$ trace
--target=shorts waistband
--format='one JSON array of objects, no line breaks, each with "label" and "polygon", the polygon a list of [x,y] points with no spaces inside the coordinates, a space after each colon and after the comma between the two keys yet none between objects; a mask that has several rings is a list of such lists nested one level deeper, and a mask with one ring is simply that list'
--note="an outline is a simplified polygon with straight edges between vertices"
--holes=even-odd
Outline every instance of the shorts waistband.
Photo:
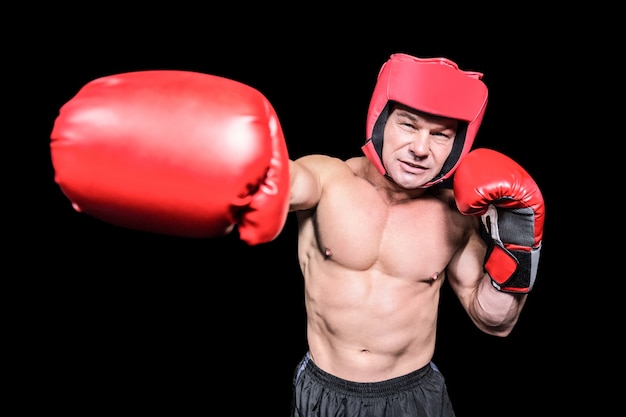
[{"label": "shorts waistband", "polygon": [[308,352],[300,365],[301,373],[312,379],[316,382],[324,385],[333,390],[342,392],[348,395],[355,395],[371,397],[385,396],[400,391],[405,391],[413,389],[421,384],[424,378],[434,371],[434,364],[429,363],[423,367],[408,374],[383,381],[362,383],[345,380],[332,375],[324,371],[315,364],[312,360]]}]

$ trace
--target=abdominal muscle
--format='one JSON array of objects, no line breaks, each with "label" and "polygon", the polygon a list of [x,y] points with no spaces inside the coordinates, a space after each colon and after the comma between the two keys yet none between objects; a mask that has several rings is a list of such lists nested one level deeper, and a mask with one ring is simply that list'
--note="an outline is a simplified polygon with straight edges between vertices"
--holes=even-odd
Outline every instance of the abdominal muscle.
[{"label": "abdominal muscle", "polygon": [[383,273],[376,263],[366,270],[355,270],[347,268],[332,258],[340,258],[340,254],[333,254],[331,249],[321,251],[312,246],[307,249],[300,247],[305,285],[305,303],[307,314],[307,337],[310,354],[317,366],[334,376],[356,382],[371,382],[382,381],[407,374],[424,366],[432,359],[435,343],[439,293],[445,275],[433,264],[433,270],[418,276],[402,277]]}]

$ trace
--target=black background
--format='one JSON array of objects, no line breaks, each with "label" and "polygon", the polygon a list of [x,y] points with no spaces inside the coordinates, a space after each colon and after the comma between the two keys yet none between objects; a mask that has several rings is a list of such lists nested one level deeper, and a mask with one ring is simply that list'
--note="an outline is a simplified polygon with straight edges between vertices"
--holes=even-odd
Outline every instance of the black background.
[{"label": "black background", "polygon": [[[39,399],[30,404],[61,412],[162,412],[175,415],[215,413],[289,415],[292,371],[306,350],[302,281],[296,257],[296,225],[291,213],[283,233],[271,243],[249,248],[234,235],[213,239],[186,239],[125,230],[76,213],[55,183],[49,150],[50,132],[59,108],[90,80],[115,73],[149,69],[182,69],[220,75],[254,86],[272,102],[281,120],[291,158],[316,151],[346,158],[360,153],[368,103],[380,65],[394,52],[449,57],[463,69],[482,71],[491,97],[475,147],[490,147],[511,156],[527,169],[541,187],[546,203],[544,246],[537,283],[513,333],[505,340],[485,335],[473,326],[446,285],[442,295],[436,362],[445,375],[458,416],[525,415],[575,406],[581,399],[570,393],[581,363],[566,358],[578,356],[578,323],[568,297],[572,276],[564,270],[561,246],[571,242],[560,214],[568,209],[561,200],[560,148],[553,143],[562,133],[552,120],[567,100],[561,68],[574,63],[567,46],[575,40],[550,28],[550,17],[529,16],[522,25],[494,18],[469,20],[465,13],[410,11],[399,3],[368,15],[321,10],[253,10],[238,4],[229,12],[180,7],[134,11],[107,4],[95,11],[49,10],[51,18],[33,42],[20,47],[11,67],[18,75],[20,93],[14,102],[25,157],[5,163],[18,165],[21,179],[13,193],[9,229],[17,233],[8,252],[11,272],[23,286],[15,297],[28,324],[21,328],[24,371],[18,384]],[[26,36],[27,26],[15,36]]]}]

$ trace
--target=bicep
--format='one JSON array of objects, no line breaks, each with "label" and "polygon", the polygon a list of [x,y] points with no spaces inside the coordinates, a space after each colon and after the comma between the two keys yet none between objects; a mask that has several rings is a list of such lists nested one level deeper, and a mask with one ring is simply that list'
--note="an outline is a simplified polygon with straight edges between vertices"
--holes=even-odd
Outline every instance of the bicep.
[{"label": "bicep", "polygon": [[478,218],[467,218],[471,225],[465,240],[453,256],[447,268],[447,275],[450,285],[465,309],[469,309],[472,299],[476,292],[485,275],[483,264],[486,252],[486,244],[480,235],[478,227]]},{"label": "bicep", "polygon": [[290,211],[305,210],[314,207],[319,201],[321,194],[321,182],[314,156],[305,156],[295,160],[290,160]]}]

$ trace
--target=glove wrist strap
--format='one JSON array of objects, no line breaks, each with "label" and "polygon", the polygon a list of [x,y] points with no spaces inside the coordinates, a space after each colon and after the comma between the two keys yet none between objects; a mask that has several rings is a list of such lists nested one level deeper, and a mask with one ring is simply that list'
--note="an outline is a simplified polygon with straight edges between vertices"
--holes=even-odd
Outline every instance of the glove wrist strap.
[{"label": "glove wrist strap", "polygon": [[[541,247],[541,243],[534,248],[530,243],[530,236],[533,236],[532,230],[524,210],[501,211],[492,205],[482,217],[483,223],[482,235],[488,246],[485,258],[484,269],[490,276],[494,287],[502,292],[521,293],[527,293],[533,288],[537,273]],[[529,240],[529,244],[505,243],[501,240],[503,236],[523,241]]]}]

